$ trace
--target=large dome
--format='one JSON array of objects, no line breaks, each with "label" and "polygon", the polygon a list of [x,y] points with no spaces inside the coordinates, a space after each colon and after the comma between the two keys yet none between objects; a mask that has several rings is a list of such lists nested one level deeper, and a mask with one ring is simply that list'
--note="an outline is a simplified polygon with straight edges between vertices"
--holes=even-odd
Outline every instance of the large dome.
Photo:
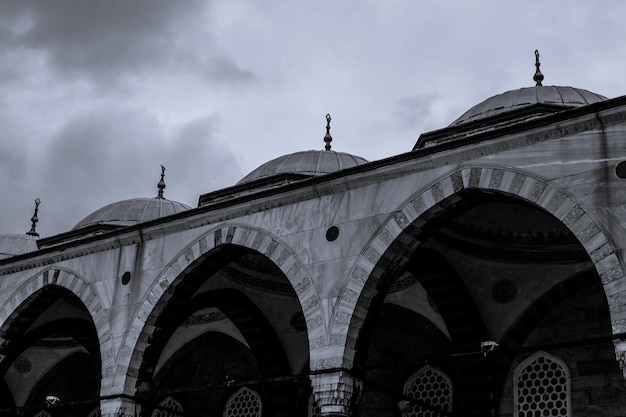
[{"label": "large dome", "polygon": [[100,224],[123,226],[129,226],[177,213],[191,209],[191,207],[181,203],[165,199],[166,198],[155,197],[157,198],[140,198],[125,200],[111,204],[97,210],[80,221],[73,229],[74,230],[88,226]]},{"label": "large dome", "polygon": [[601,95],[582,89],[570,87],[554,86],[535,86],[509,91],[493,96],[474,106],[450,124],[450,127],[477,120],[513,111],[522,108],[540,104],[555,106],[565,109],[584,106],[608,99]]},{"label": "large dome", "polygon": [[351,154],[327,150],[312,150],[298,152],[282,156],[266,163],[251,172],[237,183],[242,184],[256,180],[273,176],[280,174],[299,174],[313,176],[317,176],[334,172],[359,165],[369,162],[363,158]]},{"label": "large dome", "polygon": [[38,236],[26,234],[8,234],[6,235],[0,235],[0,259],[4,259],[15,256],[38,250],[37,243]]}]

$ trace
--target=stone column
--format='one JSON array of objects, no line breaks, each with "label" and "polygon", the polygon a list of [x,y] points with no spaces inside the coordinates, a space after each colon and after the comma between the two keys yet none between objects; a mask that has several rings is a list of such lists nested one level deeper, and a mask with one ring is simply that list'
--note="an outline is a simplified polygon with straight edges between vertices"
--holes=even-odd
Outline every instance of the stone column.
[{"label": "stone column", "polygon": [[337,370],[324,373],[315,374],[311,376],[312,385],[315,399],[321,410],[321,416],[326,417],[347,417],[352,416],[352,405],[355,403],[360,392],[361,382],[346,372]]},{"label": "stone column", "polygon": [[137,403],[131,398],[124,396],[119,396],[115,397],[111,397],[101,400],[100,408],[101,410],[101,417],[139,417],[141,414],[141,405]]}]

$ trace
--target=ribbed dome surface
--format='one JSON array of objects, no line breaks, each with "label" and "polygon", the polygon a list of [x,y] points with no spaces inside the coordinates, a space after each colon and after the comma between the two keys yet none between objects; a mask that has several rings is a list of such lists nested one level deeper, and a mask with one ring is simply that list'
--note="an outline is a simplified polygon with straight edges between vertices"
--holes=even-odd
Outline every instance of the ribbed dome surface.
[{"label": "ribbed dome surface", "polygon": [[454,126],[464,123],[508,112],[516,109],[541,103],[550,105],[561,106],[565,109],[575,107],[581,107],[608,99],[601,95],[586,90],[571,87],[549,86],[535,86],[509,91],[493,96],[474,106],[449,125]]},{"label": "ribbed dome surface", "polygon": [[367,163],[368,161],[363,158],[343,152],[310,150],[312,151],[303,151],[285,155],[270,161],[262,165],[244,177],[238,184],[246,183],[255,180],[285,173],[302,174],[316,176],[338,171],[344,169]]},{"label": "ribbed dome surface", "polygon": [[36,242],[39,237],[25,234],[9,234],[5,235],[0,235],[0,259],[4,259],[10,257],[34,251],[38,249]]},{"label": "ribbed dome surface", "polygon": [[73,229],[74,230],[84,227],[99,224],[126,226],[133,225],[177,213],[190,209],[190,207],[184,204],[162,198],[138,198],[126,200],[111,204],[97,210],[80,221]]}]

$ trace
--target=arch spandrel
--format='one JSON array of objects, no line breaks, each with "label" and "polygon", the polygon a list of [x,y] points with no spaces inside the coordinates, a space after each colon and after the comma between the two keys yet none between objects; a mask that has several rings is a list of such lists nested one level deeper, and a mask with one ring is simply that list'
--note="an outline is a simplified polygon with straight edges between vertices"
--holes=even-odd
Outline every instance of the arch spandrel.
[{"label": "arch spandrel", "polygon": [[[20,309],[26,301],[38,292],[50,286],[56,286],[66,289],[81,300],[85,308],[89,313],[93,322],[99,341],[102,378],[101,385],[101,395],[108,395],[113,388],[113,379],[115,366],[115,350],[110,323],[102,302],[99,296],[92,286],[72,271],[66,269],[54,268],[39,273],[29,279],[12,294],[0,308],[0,336],[11,326],[14,319],[19,317]],[[0,346],[6,341],[0,337]],[[0,362],[5,358],[0,357]]]},{"label": "arch spandrel", "polygon": [[[609,234],[594,217],[592,211],[565,190],[556,187],[544,179],[523,171],[499,166],[467,166],[449,174],[414,194],[401,205],[381,226],[362,251],[355,263],[335,309],[335,314],[330,321],[330,344],[311,352],[311,370],[326,369],[330,366],[348,368],[353,364],[356,340],[373,298],[377,293],[376,288],[382,273],[387,268],[400,268],[408,259],[409,254],[420,245],[418,230],[433,216],[445,209],[445,205],[454,204],[456,195],[462,190],[475,189],[498,192],[516,197],[536,205],[554,216],[574,234],[593,262],[604,287],[610,310],[613,334],[626,333],[626,311],[623,307],[623,300],[626,296],[626,283],[623,263]],[[615,342],[616,354],[623,369],[626,362],[626,342]],[[389,251],[392,245],[397,245],[397,250]]]},{"label": "arch spandrel", "polygon": [[262,229],[239,224],[226,224],[211,230],[195,241],[177,255],[160,273],[138,309],[134,320],[125,339],[120,360],[120,369],[126,369],[126,373],[116,375],[116,380],[130,393],[134,392],[138,378],[136,376],[141,365],[144,351],[154,330],[154,320],[165,307],[172,296],[176,287],[183,279],[186,273],[209,256],[213,250],[226,245],[240,246],[257,252],[265,256],[279,268],[289,281],[297,296],[306,321],[309,345],[321,338],[325,340],[327,331],[319,296],[303,263],[289,246],[273,235]]}]

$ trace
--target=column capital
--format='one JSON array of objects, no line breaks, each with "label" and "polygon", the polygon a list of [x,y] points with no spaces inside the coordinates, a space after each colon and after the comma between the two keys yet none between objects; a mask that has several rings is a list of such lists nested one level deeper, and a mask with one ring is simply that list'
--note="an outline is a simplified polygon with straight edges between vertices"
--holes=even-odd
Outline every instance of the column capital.
[{"label": "column capital", "polygon": [[362,387],[361,381],[354,377],[344,370],[328,370],[330,371],[318,373],[311,375],[312,386],[315,399],[320,408],[321,416],[328,417],[348,417],[352,415],[352,407],[357,399]]},{"label": "column capital", "polygon": [[140,415],[141,407],[138,403],[131,398],[126,396],[116,396],[102,399],[100,405],[101,413],[101,417],[136,417]]}]

